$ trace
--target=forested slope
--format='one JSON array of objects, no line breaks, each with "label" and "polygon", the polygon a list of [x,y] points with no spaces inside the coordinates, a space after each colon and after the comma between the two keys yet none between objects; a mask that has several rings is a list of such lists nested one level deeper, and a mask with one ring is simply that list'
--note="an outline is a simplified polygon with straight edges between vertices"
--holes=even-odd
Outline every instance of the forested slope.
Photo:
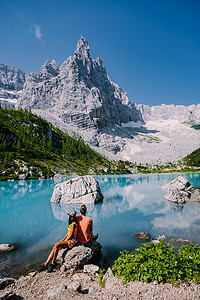
[{"label": "forested slope", "polygon": [[82,141],[71,137],[67,134],[61,131],[45,120],[33,114],[29,111],[25,110],[4,109],[0,107],[0,179],[4,180],[13,178],[18,179],[23,177],[36,178],[40,177],[47,178],[52,176],[57,173],[60,173],[67,176],[71,174],[77,174],[81,175],[89,173],[97,174],[116,173],[130,173],[122,163],[111,162],[107,159],[93,150]]}]

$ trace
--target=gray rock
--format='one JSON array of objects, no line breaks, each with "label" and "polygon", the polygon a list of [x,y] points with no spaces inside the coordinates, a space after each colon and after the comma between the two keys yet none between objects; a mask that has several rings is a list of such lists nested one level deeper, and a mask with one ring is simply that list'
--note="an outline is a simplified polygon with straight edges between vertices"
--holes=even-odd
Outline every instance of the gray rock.
[{"label": "gray rock", "polygon": [[25,80],[25,76],[26,74],[21,70],[17,68],[11,66],[7,66],[3,64],[0,64],[0,88],[3,89],[13,91],[18,91],[23,89],[24,84]]},{"label": "gray rock", "polygon": [[87,264],[89,265],[85,265],[83,271],[90,274],[94,274],[99,272],[99,267],[95,265],[91,264]]},{"label": "gray rock", "polygon": [[16,102],[23,88],[25,81],[25,76],[26,74],[21,70],[17,68],[11,66],[7,66],[3,64],[0,64],[0,103],[2,107],[12,107]]},{"label": "gray rock", "polygon": [[109,267],[106,272],[104,276],[103,275],[103,279],[107,279],[108,277],[113,278],[114,278],[114,275],[110,267]]},{"label": "gray rock", "polygon": [[67,286],[66,288],[65,284],[58,284],[60,285],[52,286],[48,289],[47,294],[48,297],[52,297],[56,296],[56,295],[61,293],[66,290]]},{"label": "gray rock", "polygon": [[93,204],[102,200],[103,198],[98,181],[95,177],[90,175],[85,175],[87,176],[82,176],[71,179],[65,182],[59,183],[55,186],[53,194],[51,198],[51,202],[54,203],[64,203],[69,204],[71,203],[76,204],[74,203],[81,204]]},{"label": "gray rock", "polygon": [[36,173],[33,169],[33,172],[31,169],[29,173],[30,177],[32,177],[36,175]]},{"label": "gray rock", "polygon": [[150,233],[149,235],[147,232],[138,232],[140,233],[135,233],[134,235],[136,239],[146,241],[152,240],[151,239]]},{"label": "gray rock", "polygon": [[20,174],[19,176],[19,180],[24,180],[28,179],[29,175],[29,173],[25,173],[27,174]]},{"label": "gray rock", "polygon": [[0,279],[0,290],[6,288],[7,286],[12,284],[16,282],[15,281],[13,278],[6,277],[2,279]]},{"label": "gray rock", "polygon": [[20,171],[21,170],[25,172],[28,172],[29,170],[27,166],[25,165],[22,167],[20,167]]},{"label": "gray rock", "polygon": [[90,286],[88,293],[91,294],[97,293],[99,290],[96,286]]},{"label": "gray rock", "polygon": [[75,292],[81,292],[81,286],[80,282],[76,281],[76,282],[71,281],[73,282],[70,282],[67,286],[67,290]]},{"label": "gray rock", "polygon": [[164,104],[156,106],[140,105],[136,105],[136,107],[140,112],[144,121],[171,120],[178,120],[182,122],[192,120],[198,122],[199,122],[200,118],[200,104],[187,106],[179,105],[167,105]]},{"label": "gray rock", "polygon": [[83,268],[84,265],[89,264],[94,260],[97,259],[101,252],[100,252],[102,247],[101,244],[94,240],[91,241],[91,242],[86,245],[80,244],[75,246],[69,250],[63,250],[59,251],[58,258],[59,261],[60,259],[67,269],[75,270],[78,269]]},{"label": "gray rock", "polygon": [[189,201],[200,201],[200,193],[198,189],[194,189],[194,187],[190,185],[190,184],[183,176],[179,176],[179,177],[173,180],[169,183],[165,185],[162,187],[163,189],[168,191],[168,194],[163,197],[168,200],[176,203],[183,204]]},{"label": "gray rock", "polygon": [[178,239],[170,239],[170,243],[172,243],[174,245],[180,245],[178,246],[182,245],[186,245],[192,243],[192,241],[191,240],[187,240],[180,238],[176,238]]},{"label": "gray rock", "polygon": [[73,280],[78,281],[91,281],[90,275],[89,277],[87,274],[81,273],[77,273],[73,275],[72,278]]},{"label": "gray rock", "polygon": [[8,252],[13,250],[17,248],[17,245],[13,243],[7,243],[3,244],[0,244],[0,252]]},{"label": "gray rock", "polygon": [[45,174],[42,170],[40,173],[39,171],[40,178],[44,179],[45,178]]},{"label": "gray rock", "polygon": [[117,287],[119,283],[117,278],[113,276],[109,276],[102,278],[105,279],[105,288],[109,290],[115,289],[116,285]]},{"label": "gray rock", "polygon": [[63,264],[60,268],[61,273],[62,272],[65,272],[66,270],[65,264],[64,266]]}]

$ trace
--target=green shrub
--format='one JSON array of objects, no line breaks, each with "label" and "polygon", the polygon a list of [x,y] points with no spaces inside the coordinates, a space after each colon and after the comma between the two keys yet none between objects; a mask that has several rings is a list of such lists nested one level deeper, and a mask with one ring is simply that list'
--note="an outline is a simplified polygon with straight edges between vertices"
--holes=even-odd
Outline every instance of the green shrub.
[{"label": "green shrub", "polygon": [[159,283],[162,282],[176,281],[179,279],[191,279],[193,278],[197,280],[199,279],[200,271],[199,272],[200,247],[192,245],[188,246],[183,246],[180,250],[178,256],[171,245],[166,243],[167,242],[163,240],[161,240],[156,243],[151,242],[149,243],[143,244],[140,248],[136,249],[136,253],[130,253],[126,251],[121,252],[121,256],[116,260],[112,268],[114,273],[117,278],[123,278],[123,282],[128,282],[136,280],[140,281],[149,282],[155,281]]},{"label": "green shrub", "polygon": [[200,281],[200,247],[197,245],[189,244],[191,245],[186,245],[181,247],[179,251],[179,258],[180,266],[182,270],[184,277],[184,278],[189,280],[194,278],[196,281]]},{"label": "green shrub", "polygon": [[103,278],[106,272],[104,269],[100,269],[99,272],[98,277],[100,286],[103,288],[105,287],[106,279],[107,278]]}]

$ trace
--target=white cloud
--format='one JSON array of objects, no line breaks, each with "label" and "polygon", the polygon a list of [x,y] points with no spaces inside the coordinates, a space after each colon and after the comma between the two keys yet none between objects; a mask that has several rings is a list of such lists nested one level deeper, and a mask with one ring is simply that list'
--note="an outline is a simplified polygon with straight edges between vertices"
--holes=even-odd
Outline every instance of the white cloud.
[{"label": "white cloud", "polygon": [[45,40],[43,36],[41,31],[41,27],[38,25],[34,23],[33,24],[35,37],[39,40],[41,45],[43,46],[45,44]]},{"label": "white cloud", "polygon": [[36,38],[40,40],[41,42],[43,39],[43,35],[42,37],[41,29],[39,25],[34,24],[35,32],[35,34]]},{"label": "white cloud", "polygon": [[19,21],[24,23],[25,27],[29,26],[27,27],[29,28],[24,30],[32,33],[33,33],[38,40],[39,40],[41,45],[44,45],[45,41],[45,40],[42,34],[41,27],[33,22],[29,16],[25,16],[20,13],[17,13],[16,15]]}]

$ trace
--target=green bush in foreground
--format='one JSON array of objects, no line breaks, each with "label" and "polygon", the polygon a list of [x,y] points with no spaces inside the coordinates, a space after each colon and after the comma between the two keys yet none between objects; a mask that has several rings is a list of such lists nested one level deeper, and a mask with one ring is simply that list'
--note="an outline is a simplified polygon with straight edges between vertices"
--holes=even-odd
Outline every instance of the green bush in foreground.
[{"label": "green bush in foreground", "polygon": [[123,278],[123,282],[128,282],[136,280],[146,282],[150,282],[155,281],[159,283],[162,282],[176,281],[179,279],[183,280],[187,280],[194,279],[198,281],[200,280],[200,247],[196,245],[191,244],[187,246],[182,246],[179,251],[179,254],[176,253],[171,245],[166,243],[166,241],[161,240],[156,243],[151,242],[149,243],[143,244],[140,248],[136,249],[136,253],[130,253],[127,251],[120,252],[121,256],[116,260],[112,268],[114,273],[117,278]]}]

